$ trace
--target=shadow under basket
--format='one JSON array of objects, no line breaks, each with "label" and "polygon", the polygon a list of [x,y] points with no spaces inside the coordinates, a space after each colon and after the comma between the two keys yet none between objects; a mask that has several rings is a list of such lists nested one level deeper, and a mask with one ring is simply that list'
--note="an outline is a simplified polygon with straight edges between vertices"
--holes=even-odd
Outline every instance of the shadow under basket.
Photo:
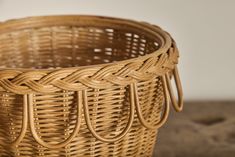
[{"label": "shadow under basket", "polygon": [[[0,129],[0,156],[18,156],[22,157],[35,156],[43,156],[54,157],[58,156],[75,157],[98,157],[111,156],[120,157],[129,156],[144,157],[151,156],[156,140],[157,131],[166,122],[169,112],[170,99],[176,111],[182,111],[182,90],[177,68],[179,54],[175,43],[171,36],[160,28],[151,24],[122,19],[96,16],[47,16],[43,17],[33,17],[9,21],[0,23]],[[175,99],[171,84],[172,77],[175,81],[179,101]]]}]

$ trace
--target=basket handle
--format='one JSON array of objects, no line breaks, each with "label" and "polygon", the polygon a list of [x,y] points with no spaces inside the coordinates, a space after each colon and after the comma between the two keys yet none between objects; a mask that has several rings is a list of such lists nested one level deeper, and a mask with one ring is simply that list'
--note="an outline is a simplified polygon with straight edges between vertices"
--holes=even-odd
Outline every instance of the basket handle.
[{"label": "basket handle", "polygon": [[69,137],[64,141],[60,143],[56,144],[49,144],[43,141],[37,133],[35,127],[34,121],[33,104],[33,94],[28,94],[28,100],[29,118],[29,123],[31,131],[33,136],[36,141],[37,142],[41,145],[47,148],[54,149],[61,148],[65,146],[71,142],[76,136],[79,131],[81,123],[81,115],[82,103],[81,99],[82,95],[82,91],[78,91],[77,94],[78,98],[77,99],[77,119],[74,130],[73,131]]},{"label": "basket handle", "polygon": [[178,112],[182,111],[183,107],[183,92],[181,83],[178,70],[177,66],[175,65],[174,69],[173,70],[173,75],[175,84],[177,89],[178,97],[178,103],[174,95],[174,93],[172,87],[170,78],[169,73],[165,73],[167,74],[165,75],[168,89],[172,104],[173,104],[174,109]]},{"label": "basket handle", "polygon": [[[85,118],[86,123],[88,128],[93,136],[97,139],[103,142],[107,142],[110,143],[115,142],[123,138],[129,131],[133,123],[134,117],[134,97],[133,92],[130,92],[130,113],[127,125],[123,131],[118,135],[112,138],[106,138],[102,137],[96,133],[96,132],[93,128],[91,122],[89,112],[87,101],[87,92],[85,89],[83,92],[83,106]],[[130,85],[130,91],[132,91],[134,87],[132,86],[134,85]]]},{"label": "basket handle", "polygon": [[166,86],[166,82],[165,77],[162,77],[163,87],[164,93],[164,97],[165,103],[164,101],[165,106],[164,113],[163,112],[162,117],[158,123],[154,125],[149,124],[144,118],[141,112],[139,101],[138,94],[137,86],[135,82],[134,89],[135,100],[136,110],[137,114],[141,124],[148,129],[150,129],[155,130],[159,128],[163,125],[164,125],[168,117],[170,108],[169,105],[169,98],[167,92]]},{"label": "basket handle", "polygon": [[22,140],[25,136],[27,130],[28,118],[28,112],[27,114],[28,110],[27,97],[27,95],[24,95],[23,101],[23,105],[22,118],[22,126],[20,134],[15,140],[16,141],[11,142],[11,145],[14,146],[18,145]]}]

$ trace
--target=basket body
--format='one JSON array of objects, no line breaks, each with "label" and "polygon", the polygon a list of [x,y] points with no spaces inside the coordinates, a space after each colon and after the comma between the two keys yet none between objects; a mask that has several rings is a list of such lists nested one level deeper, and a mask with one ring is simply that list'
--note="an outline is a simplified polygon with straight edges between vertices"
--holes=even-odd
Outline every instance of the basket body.
[{"label": "basket body", "polygon": [[154,146],[158,129],[166,119],[169,107],[164,107],[168,102],[165,74],[172,71],[177,63],[178,57],[178,52],[174,42],[169,35],[157,27],[148,24],[131,21],[110,18],[86,16],[57,16],[53,17],[38,17],[6,22],[0,25],[0,52],[1,56],[0,85],[0,156],[46,156],[50,157],[63,156],[73,157],[86,156],[96,157],[101,156],[151,156]]}]

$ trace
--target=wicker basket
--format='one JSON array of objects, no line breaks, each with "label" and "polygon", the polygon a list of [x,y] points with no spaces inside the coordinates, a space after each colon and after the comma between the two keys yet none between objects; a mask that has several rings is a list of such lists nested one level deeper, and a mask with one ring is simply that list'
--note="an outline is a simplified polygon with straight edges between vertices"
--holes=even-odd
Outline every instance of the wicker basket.
[{"label": "wicker basket", "polygon": [[[43,156],[54,157],[59,156],[76,157],[92,156],[90,157],[118,156],[122,157],[127,156],[151,156],[154,146],[158,129],[164,124],[168,116],[170,98],[174,108],[178,111],[182,110],[182,90],[176,65],[178,60],[178,50],[170,35],[158,27],[146,23],[114,18],[91,16],[49,16],[47,17],[35,17],[8,21],[0,24],[0,132],[0,156]],[[175,99],[170,80],[171,75],[174,78],[178,93],[178,103]]]}]

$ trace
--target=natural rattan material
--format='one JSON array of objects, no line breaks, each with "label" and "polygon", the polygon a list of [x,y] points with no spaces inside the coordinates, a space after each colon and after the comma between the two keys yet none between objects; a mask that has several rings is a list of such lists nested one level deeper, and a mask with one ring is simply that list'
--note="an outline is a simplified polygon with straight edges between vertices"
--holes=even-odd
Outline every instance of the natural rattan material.
[{"label": "natural rattan material", "polygon": [[[182,111],[182,90],[176,65],[178,61],[178,50],[170,35],[158,27],[146,23],[114,18],[90,16],[49,16],[47,17],[35,17],[9,21],[0,24],[0,128],[0,156],[46,156],[50,157],[63,156],[71,157],[88,156],[92,157],[115,156],[129,156],[144,157],[151,156],[158,129],[164,124],[169,113],[169,97],[176,111]],[[179,103],[174,97],[170,80],[170,74],[175,80]]]}]

